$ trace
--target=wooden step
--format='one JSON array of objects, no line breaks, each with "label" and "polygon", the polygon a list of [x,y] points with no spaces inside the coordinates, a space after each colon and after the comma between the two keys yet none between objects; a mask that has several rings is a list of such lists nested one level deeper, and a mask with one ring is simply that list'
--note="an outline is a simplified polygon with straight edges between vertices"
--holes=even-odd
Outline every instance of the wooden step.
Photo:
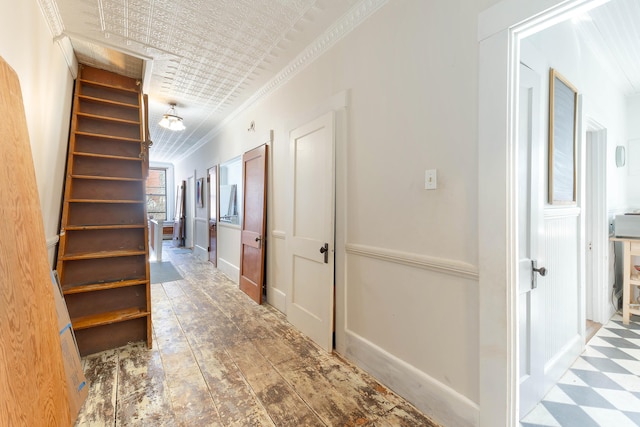
[{"label": "wooden step", "polygon": [[95,283],[88,284],[75,286],[65,287],[63,285],[63,295],[69,295],[78,293],[98,291],[102,290],[120,288],[145,284],[149,281],[143,280],[122,280],[122,281]]},{"label": "wooden step", "polygon": [[68,202],[71,203],[103,203],[126,204],[136,204],[147,203],[143,200],[123,200],[103,199],[69,199]]},{"label": "wooden step", "polygon": [[130,142],[139,144],[143,141],[139,138],[130,138],[118,136],[109,135],[93,133],[80,131],[73,132],[77,135],[87,136],[90,137],[103,139],[108,140],[114,140]]},{"label": "wooden step", "polygon": [[78,81],[82,84],[84,84],[98,87],[112,89],[117,91],[133,93],[139,93],[139,90],[130,89],[117,86],[102,82],[101,82],[79,78]]},{"label": "wooden step", "polygon": [[138,308],[129,308],[126,309],[103,313],[99,313],[92,315],[71,319],[73,329],[78,330],[121,322],[148,316],[150,312],[142,310]]},{"label": "wooden step", "polygon": [[95,225],[73,226],[69,226],[65,227],[65,230],[106,230],[129,229],[138,229],[147,227],[147,224],[127,224],[125,225]]},{"label": "wooden step", "polygon": [[83,95],[82,95],[77,96],[81,99],[94,102],[107,104],[110,105],[117,106],[121,106],[126,108],[130,108],[136,110],[140,109],[138,105],[134,105],[127,103],[100,98],[91,96]]},{"label": "wooden step", "polygon": [[102,154],[93,153],[77,152],[72,153],[76,156],[89,157],[93,158],[112,159],[129,161],[142,162],[142,159],[138,157],[133,157],[121,156]]},{"label": "wooden step", "polygon": [[143,250],[122,250],[118,251],[108,251],[92,252],[69,255],[64,255],[60,258],[64,261],[83,260],[93,259],[112,258],[134,256],[144,255],[147,253]]},{"label": "wooden step", "polygon": [[132,182],[139,181],[145,181],[144,179],[138,178],[115,177],[96,176],[84,175],[71,175],[72,178],[77,179],[95,180],[116,181],[134,181]]},{"label": "wooden step", "polygon": [[104,116],[100,115],[86,113],[82,112],[77,112],[77,116],[89,118],[104,121],[116,123],[128,124],[135,125],[140,125],[140,121],[135,121]]}]

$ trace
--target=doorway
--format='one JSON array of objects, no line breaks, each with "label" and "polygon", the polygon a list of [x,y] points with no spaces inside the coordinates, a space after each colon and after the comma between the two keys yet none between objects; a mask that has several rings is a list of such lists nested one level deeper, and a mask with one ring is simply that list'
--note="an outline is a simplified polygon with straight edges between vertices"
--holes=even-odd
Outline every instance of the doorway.
[{"label": "doorway", "polygon": [[193,248],[194,232],[194,225],[195,189],[195,185],[194,176],[190,176],[187,180],[186,196],[185,219],[185,248]]},{"label": "doorway", "polygon": [[607,207],[606,205],[607,197],[606,187],[607,129],[592,119],[587,119],[587,125],[585,155],[586,182],[585,189],[585,262],[586,296],[585,315],[587,320],[586,331],[586,342],[593,335],[602,324],[606,323],[613,314],[614,308],[609,302],[608,282],[609,254]]},{"label": "doorway", "polygon": [[217,267],[217,233],[218,205],[218,168],[217,165],[207,170],[207,181],[208,197],[209,201],[208,205],[209,217],[208,223],[209,235],[209,261],[214,265],[212,266]]},{"label": "doorway", "polygon": [[[598,0],[577,0],[522,3],[516,0],[505,0],[479,15],[479,109],[479,244],[482,254],[479,261],[480,373],[480,401],[482,402],[479,425],[484,426],[500,425],[517,426],[520,414],[519,319],[518,276],[518,197],[517,137],[520,46],[522,39],[605,2]],[[563,255],[545,254],[548,261]],[[584,332],[584,323],[574,326]],[[548,264],[549,272],[557,268]],[[578,247],[574,247],[573,252],[578,253]],[[579,271],[585,271],[583,263]]]}]

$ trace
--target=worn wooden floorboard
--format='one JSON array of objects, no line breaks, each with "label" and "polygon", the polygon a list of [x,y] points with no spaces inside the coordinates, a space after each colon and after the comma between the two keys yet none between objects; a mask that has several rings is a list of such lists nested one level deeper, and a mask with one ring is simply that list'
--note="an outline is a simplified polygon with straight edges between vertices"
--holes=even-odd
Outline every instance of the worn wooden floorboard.
[{"label": "worn wooden floorboard", "polygon": [[89,387],[89,394],[79,415],[76,421],[76,425],[96,427],[111,426],[115,424],[116,404],[116,400],[118,384],[118,350],[110,350],[85,357],[83,361],[85,365],[85,374]]},{"label": "worn wooden floorboard", "polygon": [[289,324],[283,314],[268,305],[258,306],[238,289],[237,285],[207,262],[197,261],[189,254],[174,252],[169,245],[164,251],[182,276],[182,280],[152,285],[154,349],[148,350],[143,343],[133,343],[121,348],[85,357],[82,362],[90,385],[89,397],[78,419],[77,426],[357,426],[436,426],[412,406],[356,367],[338,356],[326,353]]}]

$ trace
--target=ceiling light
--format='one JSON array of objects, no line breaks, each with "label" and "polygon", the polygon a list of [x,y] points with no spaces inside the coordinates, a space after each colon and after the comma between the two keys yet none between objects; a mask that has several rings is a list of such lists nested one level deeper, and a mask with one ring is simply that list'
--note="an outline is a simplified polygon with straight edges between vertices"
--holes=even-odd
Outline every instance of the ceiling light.
[{"label": "ceiling light", "polygon": [[179,131],[185,129],[183,122],[183,118],[177,115],[175,110],[176,104],[170,104],[170,108],[163,116],[163,117],[159,123],[161,127],[174,131]]}]

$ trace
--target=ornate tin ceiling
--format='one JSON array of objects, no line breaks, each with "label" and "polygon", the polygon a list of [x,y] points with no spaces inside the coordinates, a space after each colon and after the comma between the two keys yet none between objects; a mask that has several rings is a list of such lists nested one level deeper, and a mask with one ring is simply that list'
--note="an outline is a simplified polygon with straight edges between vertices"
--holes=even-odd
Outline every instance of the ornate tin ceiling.
[{"label": "ornate tin ceiling", "polygon": [[[256,94],[269,90],[269,82],[287,67],[300,68],[303,62],[298,57],[307,49],[313,49],[314,54],[304,56],[311,60],[388,0],[81,0],[38,0],[55,38],[66,37],[70,39],[79,62],[111,70],[143,80],[143,89],[150,99],[150,131],[154,145],[150,153],[153,161],[176,161],[209,140],[222,121]],[[177,113],[183,117],[187,130],[180,132],[168,131],[156,125],[171,103],[177,103]]]},{"label": "ornate tin ceiling", "polygon": [[[389,0],[38,0],[55,40],[68,37],[80,62],[139,78],[143,81],[143,91],[149,95],[151,136],[154,143],[151,153],[151,160],[169,162],[181,159],[211,139],[225,119],[248,104],[278,87]],[[627,94],[640,93],[640,0],[612,0],[588,13],[592,19],[578,23],[578,32]],[[171,103],[177,103],[177,113],[183,117],[187,130],[179,132],[168,131],[156,125]]]}]

